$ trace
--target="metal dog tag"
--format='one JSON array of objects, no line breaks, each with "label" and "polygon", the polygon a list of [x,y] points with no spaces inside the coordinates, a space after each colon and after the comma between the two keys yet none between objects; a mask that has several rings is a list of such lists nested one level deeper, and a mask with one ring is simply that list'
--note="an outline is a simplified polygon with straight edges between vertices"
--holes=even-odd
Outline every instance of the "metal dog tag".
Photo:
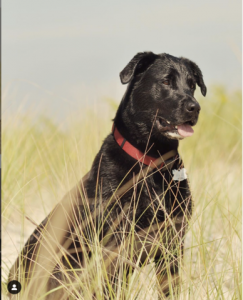
[{"label": "metal dog tag", "polygon": [[174,169],[173,171],[172,169],[173,176],[173,180],[176,181],[182,181],[186,179],[187,179],[186,169],[184,168],[183,168],[179,170]]}]

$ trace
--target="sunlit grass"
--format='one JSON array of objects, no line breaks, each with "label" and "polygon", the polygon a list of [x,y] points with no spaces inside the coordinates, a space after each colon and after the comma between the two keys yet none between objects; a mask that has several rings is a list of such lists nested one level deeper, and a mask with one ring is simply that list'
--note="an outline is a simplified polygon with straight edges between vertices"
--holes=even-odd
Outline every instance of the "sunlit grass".
[{"label": "sunlit grass", "polygon": [[[227,94],[222,87],[215,87],[211,98],[198,100],[202,108],[198,125],[195,128],[195,135],[182,141],[179,150],[188,172],[194,201],[194,212],[187,231],[184,257],[180,270],[182,281],[179,299],[241,299],[242,292],[241,283],[241,216],[242,212],[241,197],[241,92]],[[115,111],[113,102],[109,100],[110,108],[104,113],[95,113],[90,110],[78,113],[66,120],[67,129],[63,130],[46,117],[33,118],[30,114],[13,116],[9,118],[3,118],[2,147],[2,220],[3,239],[10,236],[13,240],[9,248],[3,247],[3,282],[7,281],[8,270],[22,248],[23,244],[34,227],[25,216],[39,224],[60,199],[90,168],[93,160],[106,136],[110,131]],[[138,299],[157,299],[157,290],[153,267],[134,266],[135,271],[126,285],[123,270],[119,270],[116,287],[110,285],[107,279],[107,272],[102,261],[102,248],[94,238],[94,258],[81,277],[74,274],[79,272],[75,269],[72,276],[77,279],[66,282],[66,287],[77,294],[77,287],[82,287],[81,299],[92,299],[92,291],[97,290],[97,299],[104,299],[103,290],[104,284],[111,299],[136,299],[139,292]],[[134,263],[123,253],[118,260],[129,265]],[[4,284],[2,289],[7,291]]]}]

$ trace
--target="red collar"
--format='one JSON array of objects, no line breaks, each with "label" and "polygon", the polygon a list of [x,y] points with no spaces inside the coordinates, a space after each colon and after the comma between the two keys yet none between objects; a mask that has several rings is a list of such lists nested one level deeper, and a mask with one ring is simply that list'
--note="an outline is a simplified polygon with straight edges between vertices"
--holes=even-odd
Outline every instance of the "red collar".
[{"label": "red collar", "polygon": [[[148,165],[149,165],[156,160],[158,159],[150,156],[146,155],[136,148],[129,143],[119,132],[114,123],[113,122],[112,132],[116,141],[121,148],[128,154],[135,159],[142,162],[143,164]],[[161,166],[162,167],[164,164]]]}]

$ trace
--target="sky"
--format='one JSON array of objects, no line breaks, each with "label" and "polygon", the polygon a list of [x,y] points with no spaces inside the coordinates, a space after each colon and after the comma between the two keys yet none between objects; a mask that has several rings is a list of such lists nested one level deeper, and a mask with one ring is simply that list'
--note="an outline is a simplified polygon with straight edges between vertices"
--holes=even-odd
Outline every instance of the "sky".
[{"label": "sky", "polygon": [[229,90],[241,88],[241,1],[237,0],[172,1],[158,0],[132,0],[115,1],[107,0],[97,1],[71,0],[67,1],[59,0],[4,0],[2,6],[2,67],[3,115],[9,111],[14,111],[21,107],[44,107],[48,111],[61,117],[85,104],[90,105],[107,97],[120,101],[125,90],[126,86],[122,85],[119,78],[119,73],[138,51],[151,51],[155,53],[168,53],[175,56],[184,56],[196,62],[201,69],[208,87],[213,84],[223,84]]}]

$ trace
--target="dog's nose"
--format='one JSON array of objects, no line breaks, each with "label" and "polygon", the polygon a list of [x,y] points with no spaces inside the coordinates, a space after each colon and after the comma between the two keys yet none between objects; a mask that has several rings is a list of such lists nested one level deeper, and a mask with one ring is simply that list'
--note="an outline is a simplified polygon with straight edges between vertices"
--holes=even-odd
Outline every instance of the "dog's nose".
[{"label": "dog's nose", "polygon": [[191,113],[195,113],[193,114],[197,113],[198,114],[201,108],[199,104],[200,103],[189,101],[191,102],[187,102],[186,106],[186,110]]}]

